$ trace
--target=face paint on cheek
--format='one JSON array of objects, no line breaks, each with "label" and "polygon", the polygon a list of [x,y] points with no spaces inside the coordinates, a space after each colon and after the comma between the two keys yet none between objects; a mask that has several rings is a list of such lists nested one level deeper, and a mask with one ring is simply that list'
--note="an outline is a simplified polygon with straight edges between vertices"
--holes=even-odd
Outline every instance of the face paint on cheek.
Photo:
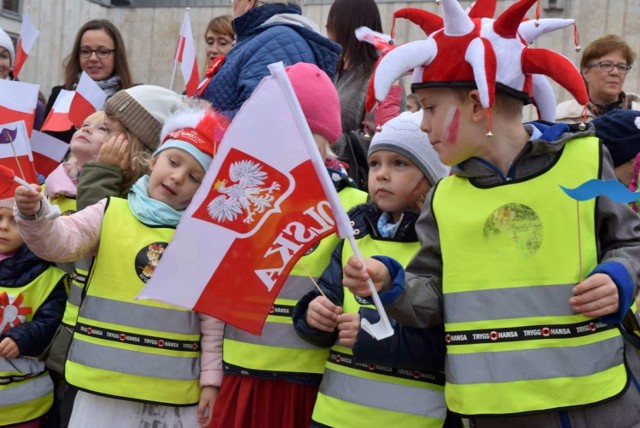
[{"label": "face paint on cheek", "polygon": [[421,177],[412,189],[411,191],[411,195],[415,195],[420,189],[422,184],[426,179],[426,178],[423,174]]},{"label": "face paint on cheek", "polygon": [[457,140],[460,122],[460,110],[454,106],[450,106],[445,117],[444,126],[444,138],[446,142],[454,143]]}]

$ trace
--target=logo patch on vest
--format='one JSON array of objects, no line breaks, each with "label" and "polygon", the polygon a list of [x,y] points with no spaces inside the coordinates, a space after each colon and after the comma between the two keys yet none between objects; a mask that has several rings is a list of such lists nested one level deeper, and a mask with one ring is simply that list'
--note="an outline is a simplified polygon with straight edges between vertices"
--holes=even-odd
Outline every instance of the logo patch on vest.
[{"label": "logo patch on vest", "polygon": [[535,253],[540,247],[542,243],[542,237],[543,227],[539,217],[533,209],[525,205],[516,203],[509,203],[498,208],[491,213],[485,222],[483,230],[483,236],[486,243],[496,255],[516,254],[522,256],[529,256]]},{"label": "logo patch on vest", "polygon": [[24,322],[26,318],[25,315],[28,315],[32,313],[32,308],[22,306],[24,297],[20,292],[14,299],[5,292],[1,292],[0,295],[0,333],[3,333],[16,326]]},{"label": "logo patch on vest", "polygon": [[168,243],[164,242],[156,242],[143,247],[137,254],[135,261],[135,269],[138,276],[145,284],[152,276]]}]

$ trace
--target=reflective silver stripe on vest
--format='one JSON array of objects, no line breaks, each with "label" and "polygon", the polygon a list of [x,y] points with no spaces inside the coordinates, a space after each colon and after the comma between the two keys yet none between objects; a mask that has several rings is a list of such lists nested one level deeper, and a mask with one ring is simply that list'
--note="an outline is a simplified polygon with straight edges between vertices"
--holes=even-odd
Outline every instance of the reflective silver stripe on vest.
[{"label": "reflective silver stripe on vest", "polygon": [[74,339],[70,349],[68,359],[73,362],[87,366],[125,374],[137,375],[155,378],[182,380],[190,380],[199,379],[200,373],[200,357],[189,358],[160,355],[103,346]]},{"label": "reflective silver stripe on vest", "polygon": [[20,358],[12,359],[0,358],[0,372],[5,373],[12,373],[16,372],[22,374],[35,374],[43,372],[45,369],[45,365],[43,361],[39,361],[32,358]]},{"label": "reflective silver stripe on vest", "polygon": [[53,383],[47,372],[42,375],[13,385],[16,385],[6,389],[0,389],[0,406],[6,406],[24,403],[40,398],[48,394],[53,392]]},{"label": "reflective silver stripe on vest", "polygon": [[448,293],[444,295],[444,315],[447,323],[466,322],[501,319],[526,318],[530,317],[575,315],[569,303],[569,299],[573,296],[572,290],[575,284],[562,285],[506,288],[486,290]]},{"label": "reflective silver stripe on vest", "polygon": [[352,376],[326,368],[319,391],[324,395],[345,401],[369,407],[382,409],[420,416],[440,419],[444,420],[446,416],[446,409],[443,392],[383,382]]},{"label": "reflective silver stripe on vest", "polygon": [[194,312],[147,306],[125,302],[117,301],[86,295],[80,310],[80,316],[92,320],[152,330],[181,334],[200,334],[200,328],[198,316]]},{"label": "reflective silver stripe on vest", "polygon": [[[310,278],[306,277],[296,276],[289,276],[279,293],[278,298],[298,300],[309,292],[315,288]],[[313,279],[317,281],[318,277]]]},{"label": "reflective silver stripe on vest", "polygon": [[[447,377],[447,383],[464,384],[506,382],[524,380],[535,380],[562,377],[577,377],[589,375],[603,371],[623,363],[623,345],[622,338],[618,336],[600,342],[579,346],[523,350],[462,354],[447,353],[446,359]],[[493,369],[487,371],[488,366]]]},{"label": "reflective silver stripe on vest", "polygon": [[68,301],[72,304],[76,306],[80,306],[81,302],[82,294],[83,289],[77,285],[72,281],[70,284],[70,289],[68,299]]},{"label": "reflective silver stripe on vest", "polygon": [[229,325],[225,326],[225,339],[235,340],[235,341],[259,345],[268,346],[290,348],[315,349],[318,350],[321,349],[309,343],[300,338],[295,332],[291,323],[271,323],[267,322],[264,326],[263,331],[261,336],[254,335]]}]

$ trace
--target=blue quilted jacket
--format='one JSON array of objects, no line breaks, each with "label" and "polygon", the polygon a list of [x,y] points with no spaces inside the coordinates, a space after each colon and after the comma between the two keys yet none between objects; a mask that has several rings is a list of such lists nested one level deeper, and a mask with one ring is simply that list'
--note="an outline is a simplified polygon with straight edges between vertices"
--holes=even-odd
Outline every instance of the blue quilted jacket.
[{"label": "blue quilted jacket", "polygon": [[264,22],[286,16],[282,14],[298,15],[302,21],[300,7],[290,4],[271,4],[254,8],[233,20],[233,25],[236,32],[236,44],[225,58],[225,62],[215,75],[203,92],[202,97],[212,103],[215,108],[232,116],[249,97],[263,77],[269,75],[268,65],[282,60],[286,66],[301,62],[314,63],[332,78],[334,74],[341,47],[315,31],[305,26],[282,22]]}]

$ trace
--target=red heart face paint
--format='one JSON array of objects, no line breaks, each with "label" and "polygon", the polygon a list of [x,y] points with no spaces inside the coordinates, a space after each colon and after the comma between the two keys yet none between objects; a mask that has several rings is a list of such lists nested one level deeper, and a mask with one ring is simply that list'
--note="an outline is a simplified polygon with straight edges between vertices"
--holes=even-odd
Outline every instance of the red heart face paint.
[{"label": "red heart face paint", "polygon": [[444,126],[444,140],[447,142],[453,143],[457,140],[460,122],[460,110],[454,106],[450,106],[445,117]]}]

